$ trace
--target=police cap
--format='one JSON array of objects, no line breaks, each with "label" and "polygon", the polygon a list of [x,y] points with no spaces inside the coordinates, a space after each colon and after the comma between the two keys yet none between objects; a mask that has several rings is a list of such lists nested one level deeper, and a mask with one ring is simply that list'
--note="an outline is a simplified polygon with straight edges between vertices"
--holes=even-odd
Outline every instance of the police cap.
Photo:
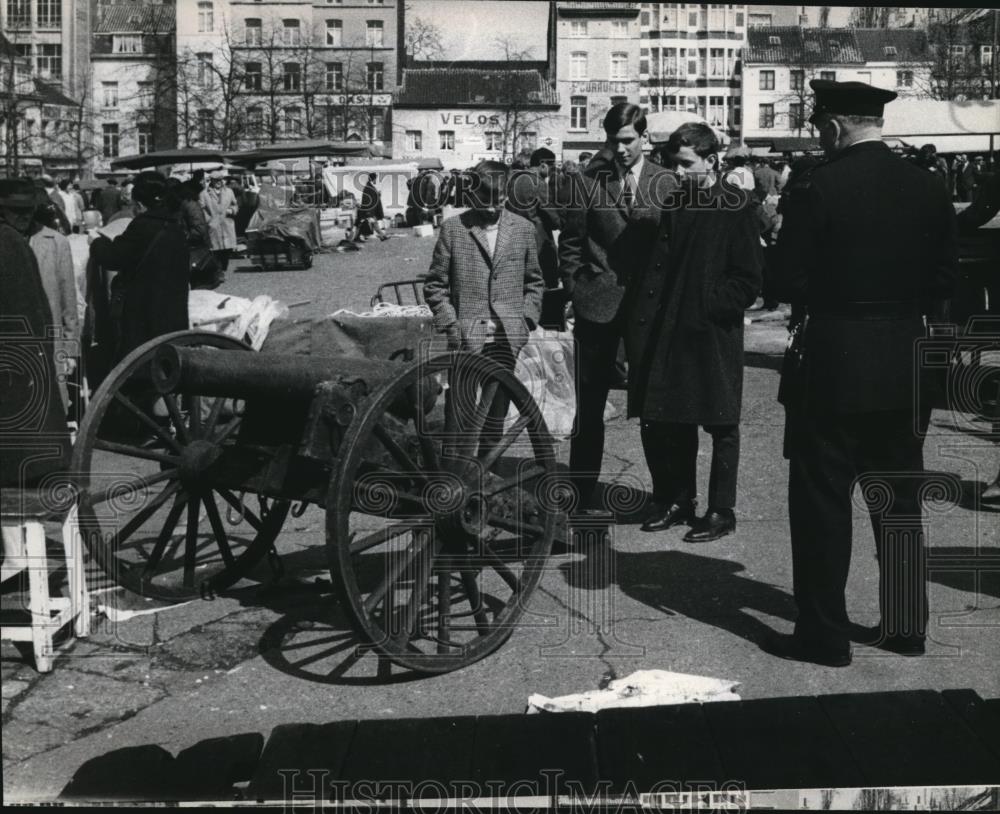
[{"label": "police cap", "polygon": [[837,114],[879,117],[883,116],[884,106],[898,97],[895,92],[878,88],[858,81],[840,82],[830,80],[816,79],[809,82],[815,94],[815,104],[808,122],[815,124],[821,114]]}]

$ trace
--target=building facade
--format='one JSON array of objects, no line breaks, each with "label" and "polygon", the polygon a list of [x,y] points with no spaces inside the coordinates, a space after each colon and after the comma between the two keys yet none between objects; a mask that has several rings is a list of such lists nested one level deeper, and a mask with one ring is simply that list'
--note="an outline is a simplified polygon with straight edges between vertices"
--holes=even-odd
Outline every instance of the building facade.
[{"label": "building facade", "polygon": [[516,155],[529,153],[540,147],[547,147],[558,157],[563,153],[563,126],[558,95],[538,67],[527,67],[528,63],[478,63],[479,67],[417,68],[404,70],[402,84],[396,95],[393,112],[393,157],[402,160],[430,157],[439,158],[446,168],[467,168],[484,159],[510,161]]},{"label": "building facade", "polygon": [[639,7],[637,3],[589,2],[559,2],[556,9],[555,30],[555,81],[560,103],[559,119],[564,134],[562,158],[575,160],[582,151],[594,152],[604,144],[605,136],[602,126],[603,118],[612,105],[621,102],[640,103],[640,64]]},{"label": "building facade", "polygon": [[320,138],[383,143],[391,132],[391,106],[397,68],[399,10],[404,0],[335,0],[331,2],[254,2],[250,0],[177,0],[178,143],[234,149],[282,141]]},{"label": "building facade", "polygon": [[91,21],[94,0],[4,0],[0,5],[0,29],[20,55],[28,59],[34,76],[73,99],[81,99],[88,83]]},{"label": "building facade", "polygon": [[839,81],[859,81],[895,91],[903,97],[920,95],[930,81],[931,63],[925,31],[910,29],[814,29],[794,27],[760,27],[749,30],[743,70],[743,139],[749,146],[777,138],[814,138],[814,129],[808,123],[813,97],[809,84],[812,79],[829,79]]},{"label": "building facade", "polygon": [[79,143],[81,120],[79,105],[67,97],[54,85],[37,78],[30,56],[19,51],[4,35],[0,33],[0,174],[8,176],[77,173],[75,146]]},{"label": "building facade", "polygon": [[95,12],[92,51],[91,87],[86,103],[93,133],[93,169],[97,172],[110,172],[110,161],[120,156],[176,147],[176,97],[177,89],[175,31],[175,8],[170,5],[119,2],[99,5]]},{"label": "building facade", "polygon": [[642,3],[640,14],[640,103],[652,112],[675,110],[695,112],[713,126],[734,136],[739,134],[742,121],[741,60],[749,23],[747,5]]}]

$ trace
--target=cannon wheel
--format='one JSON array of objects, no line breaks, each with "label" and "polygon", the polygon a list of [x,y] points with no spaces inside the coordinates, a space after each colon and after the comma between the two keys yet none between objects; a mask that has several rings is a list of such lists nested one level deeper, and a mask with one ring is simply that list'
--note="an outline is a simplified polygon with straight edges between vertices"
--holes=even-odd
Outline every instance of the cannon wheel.
[{"label": "cannon wheel", "polygon": [[233,444],[241,419],[233,400],[193,396],[183,399],[176,394],[154,395],[148,371],[157,349],[166,344],[215,348],[225,351],[248,351],[250,346],[224,335],[191,331],[164,335],[137,348],[111,371],[91,400],[74,449],[72,469],[76,480],[81,532],[89,552],[113,582],[140,595],[171,602],[210,597],[241,579],[268,551],[281,528],[289,507],[286,500],[250,509],[231,490],[215,488],[201,475],[220,445]]},{"label": "cannon wheel", "polygon": [[[541,576],[555,533],[557,512],[546,494],[557,488],[554,445],[537,404],[513,373],[479,355],[455,352],[420,361],[362,402],[342,438],[340,464],[331,482],[327,506],[327,545],[333,580],[356,631],[382,655],[398,665],[424,673],[441,673],[464,667],[495,651],[511,634]],[[508,396],[516,415],[504,428],[486,415],[497,396]],[[464,410],[456,409],[455,381],[466,376],[473,393]],[[448,381],[449,389],[440,394],[440,381]]]}]

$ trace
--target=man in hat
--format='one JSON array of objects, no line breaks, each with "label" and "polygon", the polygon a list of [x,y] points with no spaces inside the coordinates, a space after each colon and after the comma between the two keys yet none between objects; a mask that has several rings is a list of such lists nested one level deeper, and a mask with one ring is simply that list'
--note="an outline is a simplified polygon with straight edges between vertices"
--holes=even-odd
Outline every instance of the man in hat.
[{"label": "man in hat", "polygon": [[[789,459],[789,506],[795,598],[799,611],[793,635],[773,637],[763,648],[780,657],[834,666],[850,664],[852,639],[902,655],[924,653],[927,611],[920,488],[924,480],[921,433],[924,420],[915,414],[915,348],[925,332],[923,317],[932,302],[951,296],[957,273],[956,224],[945,186],[915,165],[894,155],[881,139],[884,106],[897,94],[862,83],[812,80],[816,101],[811,118],[828,159],[791,193],[775,253],[774,284],[781,298],[806,311],[801,348],[787,355],[778,396],[786,410],[785,456]],[[852,544],[852,489],[857,482],[868,505],[880,568],[881,625],[863,630],[849,622],[845,599]]]}]

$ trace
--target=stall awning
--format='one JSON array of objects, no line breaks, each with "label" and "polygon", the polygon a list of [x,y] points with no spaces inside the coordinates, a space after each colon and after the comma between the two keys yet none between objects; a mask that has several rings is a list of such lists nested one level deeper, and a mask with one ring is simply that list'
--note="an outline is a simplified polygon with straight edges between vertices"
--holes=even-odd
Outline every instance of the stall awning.
[{"label": "stall awning", "polygon": [[283,158],[297,158],[317,156],[353,157],[374,158],[382,157],[383,151],[378,145],[360,142],[304,141],[275,144],[251,150],[227,153],[226,158],[238,164],[255,164]]},{"label": "stall awning", "polygon": [[819,151],[820,147],[817,139],[808,137],[749,137],[744,140],[746,145],[756,154],[761,154],[761,148],[768,148],[771,153],[798,153]]},{"label": "stall awning", "polygon": [[934,144],[938,153],[985,152],[1000,148],[1000,100],[960,101],[948,101],[921,99],[898,99],[885,107],[884,140],[895,138],[912,145]]}]

